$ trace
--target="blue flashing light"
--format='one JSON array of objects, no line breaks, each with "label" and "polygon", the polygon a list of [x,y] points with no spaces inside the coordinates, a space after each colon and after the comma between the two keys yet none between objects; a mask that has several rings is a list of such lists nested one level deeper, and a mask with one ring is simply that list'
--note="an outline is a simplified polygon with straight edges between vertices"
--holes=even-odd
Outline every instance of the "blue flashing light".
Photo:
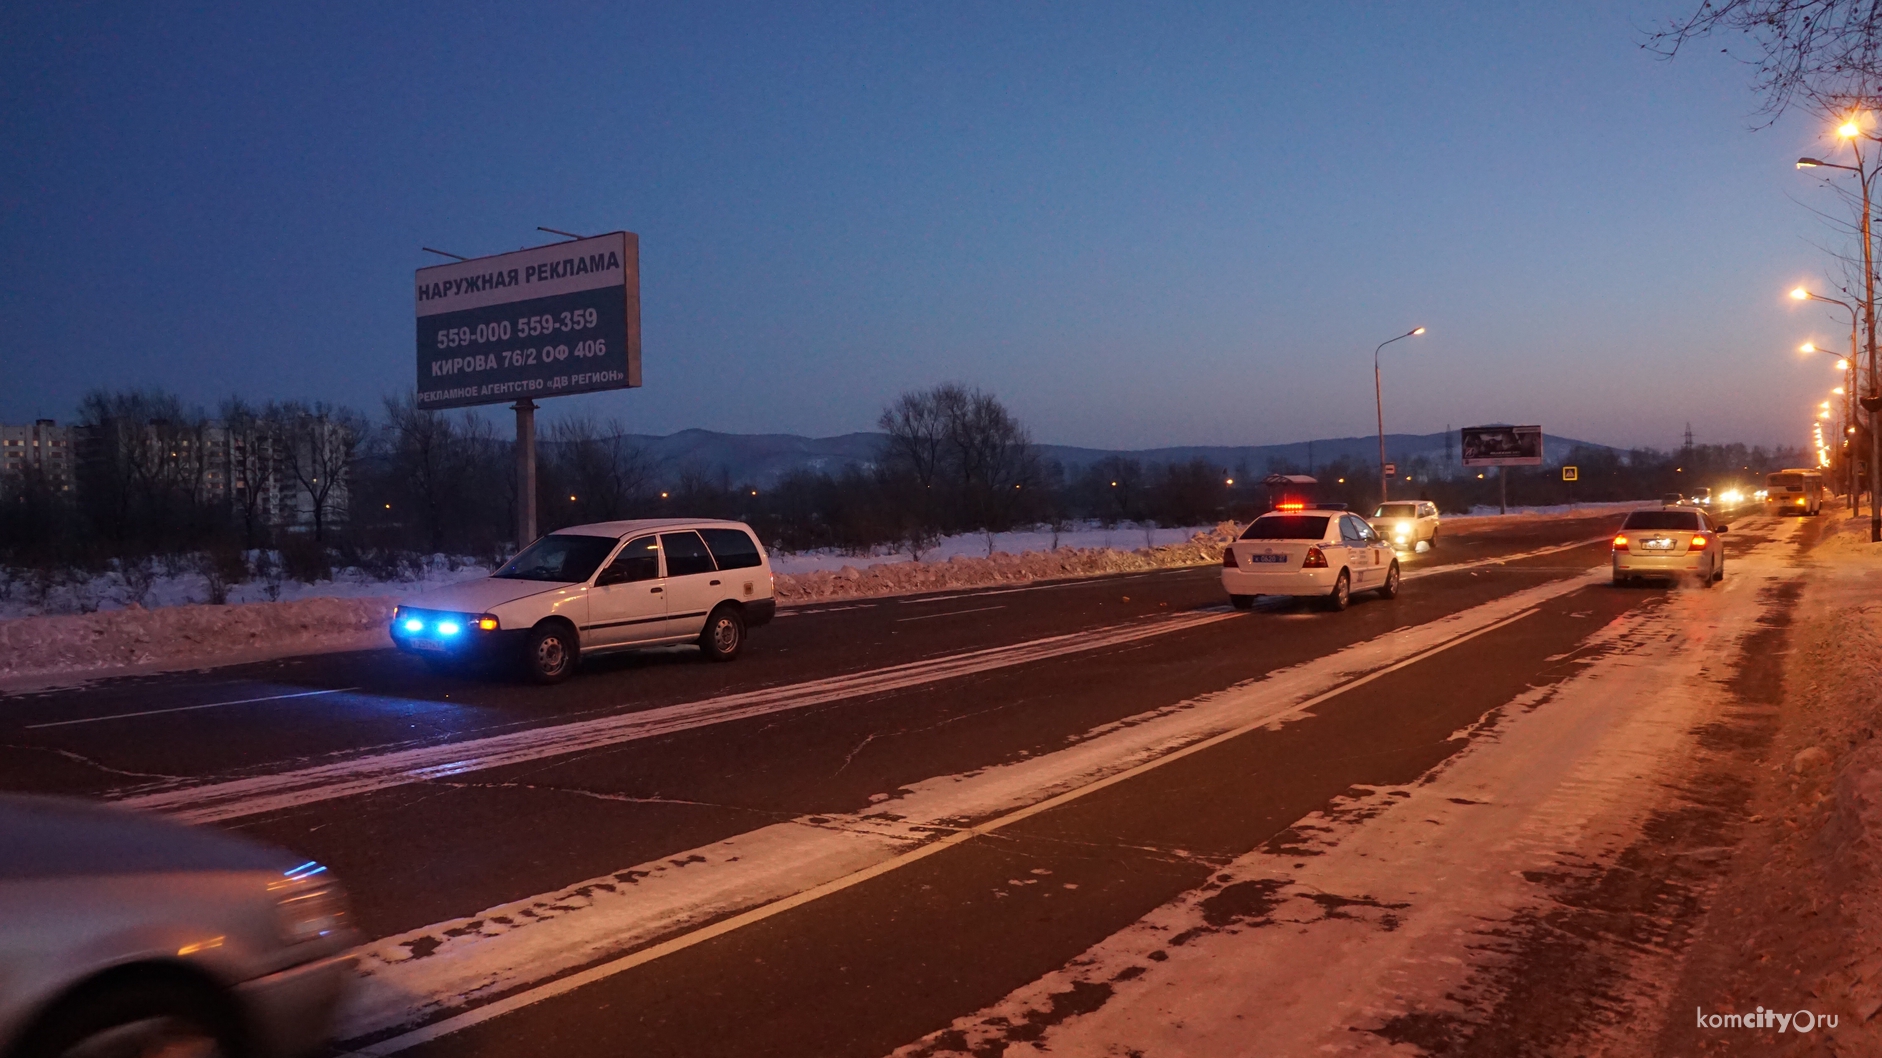
[{"label": "blue flashing light", "polygon": [[437,624],[436,629],[438,633],[443,636],[452,636],[458,634],[461,630],[460,624],[454,621],[442,621]]},{"label": "blue flashing light", "polygon": [[405,621],[403,625],[404,629],[409,632],[416,633],[423,630],[423,624],[422,620],[414,618]]}]

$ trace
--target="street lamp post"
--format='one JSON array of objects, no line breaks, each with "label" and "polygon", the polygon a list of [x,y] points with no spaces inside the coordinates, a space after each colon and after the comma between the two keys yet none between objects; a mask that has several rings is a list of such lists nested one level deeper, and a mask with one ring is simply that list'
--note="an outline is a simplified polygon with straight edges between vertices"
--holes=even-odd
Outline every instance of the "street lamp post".
[{"label": "street lamp post", "polygon": [[1380,503],[1384,504],[1388,498],[1385,445],[1383,429],[1382,388],[1380,365],[1380,353],[1385,346],[1402,339],[1422,335],[1427,328],[1420,326],[1410,331],[1381,343],[1375,350],[1375,394],[1378,428],[1380,487],[1381,485]]},{"label": "street lamp post", "polygon": [[1872,181],[1879,170],[1866,163],[1861,149],[1862,129],[1855,113],[1837,130],[1839,137],[1850,142],[1856,163],[1852,166],[1828,163],[1809,157],[1798,158],[1797,168],[1821,167],[1842,169],[1857,174],[1861,200],[1860,234],[1862,246],[1864,288],[1863,311],[1866,329],[1869,381],[1874,395],[1863,403],[1868,411],[1871,440],[1868,478],[1870,497],[1872,543],[1882,540],[1882,478],[1882,418],[1882,375],[1878,374],[1875,307],[1875,279],[1871,225],[1871,201]]},{"label": "street lamp post", "polygon": [[[1856,395],[1859,390],[1858,379],[1859,352],[1856,308],[1844,302],[1816,295],[1799,286],[1790,293],[1797,300],[1816,300],[1840,306],[1851,315],[1851,350],[1847,357],[1839,357],[1839,366],[1844,371],[1845,379],[1839,395],[1843,396],[1843,418],[1845,426],[1852,426],[1856,421]],[[1847,500],[1853,518],[1860,517],[1859,486],[1854,450],[1845,455],[1845,483]],[[1824,353],[1834,356],[1839,356],[1829,350],[1818,348],[1806,341],[1798,351],[1805,353]]]}]

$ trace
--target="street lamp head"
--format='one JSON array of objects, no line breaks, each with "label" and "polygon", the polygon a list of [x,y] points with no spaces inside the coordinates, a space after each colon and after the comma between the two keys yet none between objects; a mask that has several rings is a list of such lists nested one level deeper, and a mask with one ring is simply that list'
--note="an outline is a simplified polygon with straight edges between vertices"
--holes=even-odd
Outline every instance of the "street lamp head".
[{"label": "street lamp head", "polygon": [[1813,353],[1818,351],[1812,342],[1805,342],[1799,348],[1799,352],[1807,354]]},{"label": "street lamp head", "polygon": [[1412,330],[1411,335],[1416,336],[1424,334],[1426,330],[1422,325]]},{"label": "street lamp head", "polygon": [[1835,369],[1841,371],[1846,371],[1849,367],[1849,361],[1845,358],[1839,358],[1835,364]]},{"label": "street lamp head", "polygon": [[1838,127],[1837,132],[1838,136],[1845,139],[1853,138],[1859,135],[1861,131],[1860,125],[1853,119],[1844,123]]},{"label": "street lamp head", "polygon": [[1817,159],[1809,157],[1800,157],[1795,164],[1798,169],[1813,167],[1817,167],[1826,164]]},{"label": "street lamp head", "polygon": [[1845,395],[1845,388],[1840,386],[1833,389],[1832,393],[1837,396],[1841,396]]}]

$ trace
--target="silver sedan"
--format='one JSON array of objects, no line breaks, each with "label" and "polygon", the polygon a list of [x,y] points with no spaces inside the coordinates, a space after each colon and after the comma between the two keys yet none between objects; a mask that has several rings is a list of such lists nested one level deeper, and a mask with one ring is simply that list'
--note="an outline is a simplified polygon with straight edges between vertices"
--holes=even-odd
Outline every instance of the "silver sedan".
[{"label": "silver sedan", "polygon": [[292,1058],[324,1044],[332,1013],[351,974],[347,950],[355,940],[343,892],[324,867],[290,854],[218,832],[76,801],[0,794],[0,1054],[22,1058],[101,1056],[237,1056]]}]

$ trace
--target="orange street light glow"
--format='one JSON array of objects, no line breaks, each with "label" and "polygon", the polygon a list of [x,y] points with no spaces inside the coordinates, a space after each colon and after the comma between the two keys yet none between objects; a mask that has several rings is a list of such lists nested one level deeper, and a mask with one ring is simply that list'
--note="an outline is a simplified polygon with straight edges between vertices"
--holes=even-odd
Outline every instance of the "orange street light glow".
[{"label": "orange street light glow", "polygon": [[1425,334],[1426,328],[1421,326],[1414,329],[1411,333],[1414,336]]},{"label": "orange street light glow", "polygon": [[1813,343],[1807,342],[1799,346],[1799,351],[1806,354],[1813,353],[1817,351]]},{"label": "orange street light glow", "polygon": [[1860,134],[1861,130],[1857,122],[1852,119],[1839,126],[1837,130],[1838,135],[1843,138],[1852,138]]},{"label": "orange street light glow", "polygon": [[1849,361],[1845,358],[1839,358],[1835,364],[1835,369],[1841,371],[1847,370],[1849,366]]}]

